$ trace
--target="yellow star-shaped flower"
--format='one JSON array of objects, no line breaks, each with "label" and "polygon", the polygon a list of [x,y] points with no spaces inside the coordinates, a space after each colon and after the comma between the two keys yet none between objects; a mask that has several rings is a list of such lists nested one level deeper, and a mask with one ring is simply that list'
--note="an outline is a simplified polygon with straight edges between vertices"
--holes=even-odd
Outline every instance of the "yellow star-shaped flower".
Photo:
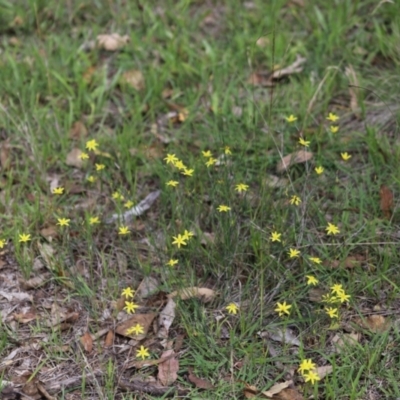
[{"label": "yellow star-shaped flower", "polygon": [[30,241],[31,239],[31,234],[19,234],[19,241],[20,243],[24,243]]},{"label": "yellow star-shaped flower", "polygon": [[175,162],[174,165],[174,166],[180,170],[185,170],[186,168],[186,167],[182,161],[180,160],[179,160]]},{"label": "yellow star-shaped flower", "polygon": [[178,260],[177,259],[173,259],[171,258],[167,263],[166,265],[170,266],[171,267],[172,267],[178,263]]},{"label": "yellow star-shaped flower", "polygon": [[301,200],[297,195],[293,195],[290,200],[290,204],[298,206],[301,202]]},{"label": "yellow star-shaped flower", "polygon": [[281,303],[278,302],[276,305],[277,307],[273,310],[279,313],[278,314],[279,316],[283,316],[285,314],[289,315],[290,313],[290,308],[293,306],[286,304],[286,300],[285,302]]},{"label": "yellow star-shaped flower", "polygon": [[339,129],[339,126],[335,126],[334,125],[330,126],[330,131],[333,133],[337,133]]},{"label": "yellow star-shaped flower", "polygon": [[137,350],[136,357],[139,358],[139,356],[143,360],[147,357],[151,356],[150,355],[148,351],[148,349],[141,345],[139,350]]},{"label": "yellow star-shaped flower", "polygon": [[317,285],[319,281],[315,277],[310,275],[306,275],[307,281],[307,285]]},{"label": "yellow star-shaped flower", "polygon": [[182,173],[183,175],[188,176],[193,176],[194,170],[195,169],[189,169],[185,168]]},{"label": "yellow star-shaped flower", "polygon": [[124,309],[126,310],[128,314],[135,313],[135,309],[139,307],[138,305],[130,301],[127,301],[126,300]]},{"label": "yellow star-shaped flower", "polygon": [[171,180],[166,183],[167,186],[175,187],[180,183],[177,181]]},{"label": "yellow star-shaped flower", "polygon": [[340,232],[339,228],[335,225],[331,223],[328,223],[328,226],[324,229],[326,230],[328,235],[335,235],[340,233]]},{"label": "yellow star-shaped flower", "polygon": [[4,248],[5,244],[6,244],[6,240],[2,239],[0,239],[0,249]]},{"label": "yellow star-shaped flower", "polygon": [[340,118],[335,114],[333,113],[329,113],[328,117],[325,118],[328,120],[334,122]]},{"label": "yellow star-shaped flower", "polygon": [[309,260],[316,264],[321,264],[321,262],[322,262],[320,258],[316,257],[309,257]]},{"label": "yellow star-shaped flower", "polygon": [[342,284],[335,284],[330,287],[332,293],[339,295],[342,293],[345,293],[344,288],[343,290]]},{"label": "yellow star-shaped flower", "polygon": [[81,160],[85,160],[89,158],[89,155],[87,153],[83,152],[82,151],[79,155],[79,157]]},{"label": "yellow star-shaped flower", "polygon": [[69,226],[70,219],[64,218],[58,218],[57,221],[58,221],[57,224],[58,225],[62,227],[63,226]]},{"label": "yellow star-shaped flower", "polygon": [[270,238],[271,241],[274,242],[276,241],[281,242],[280,236],[281,238],[281,233],[279,233],[275,231],[276,232],[272,232]]},{"label": "yellow star-shaped flower", "polygon": [[326,313],[330,316],[329,317],[333,319],[334,318],[338,318],[338,310],[339,309],[335,308],[326,307],[325,309]]},{"label": "yellow star-shaped flower", "polygon": [[188,240],[192,238],[194,235],[195,234],[191,231],[185,230],[183,235],[184,239],[184,240]]},{"label": "yellow star-shaped flower", "polygon": [[91,139],[93,140],[90,140],[86,142],[86,146],[85,146],[87,150],[91,151],[95,151],[99,145],[95,139]]},{"label": "yellow star-shaped flower", "polygon": [[229,146],[225,146],[224,148],[224,152],[226,155],[230,155],[232,154],[231,150]]},{"label": "yellow star-shaped flower", "polygon": [[100,164],[96,163],[95,165],[96,169],[96,171],[100,171],[104,169],[105,169],[105,165],[104,164]]},{"label": "yellow star-shaped flower", "polygon": [[53,188],[52,191],[53,194],[59,195],[63,194],[64,190],[65,190],[64,187],[55,187],[57,188]]},{"label": "yellow star-shaped flower", "polygon": [[304,146],[307,147],[309,146],[310,142],[311,141],[307,141],[300,137],[299,140],[299,144]]},{"label": "yellow star-shaped flower", "polygon": [[87,179],[87,181],[91,182],[89,183],[94,183],[96,181],[96,177],[92,176],[88,176]]},{"label": "yellow star-shaped flower", "polygon": [[117,191],[112,194],[112,199],[117,200],[124,200],[124,196],[119,192]]},{"label": "yellow star-shaped flower", "polygon": [[135,335],[143,334],[144,332],[143,326],[138,323],[136,325],[126,330],[125,334],[130,335],[134,334]]},{"label": "yellow star-shaped flower", "polygon": [[291,123],[297,120],[297,116],[296,118],[292,113],[289,117],[285,117],[286,121],[290,123]]},{"label": "yellow star-shaped flower", "polygon": [[177,236],[173,236],[174,241],[171,243],[177,245],[178,248],[181,248],[179,247],[187,245],[186,239],[183,235],[179,234]]},{"label": "yellow star-shaped flower", "polygon": [[240,183],[235,186],[235,191],[240,192],[238,193],[244,192],[248,190],[249,186],[243,183]]},{"label": "yellow star-shaped flower", "polygon": [[230,303],[225,307],[229,314],[237,314],[237,313],[239,309],[239,307],[234,303]]},{"label": "yellow star-shaped flower", "polygon": [[314,370],[316,366],[315,363],[312,362],[312,359],[304,359],[300,364],[298,370],[302,375],[307,371]]},{"label": "yellow star-shaped flower", "polygon": [[337,298],[339,299],[340,303],[343,303],[348,302],[351,297],[351,296],[347,294],[343,291],[343,292],[337,294]]},{"label": "yellow star-shaped flower", "polygon": [[232,207],[230,207],[226,205],[219,205],[217,209],[220,212],[227,212],[232,209],[230,208]]},{"label": "yellow star-shaped flower", "polygon": [[212,157],[211,156],[205,164],[207,167],[208,168],[213,165],[217,163],[218,160]]},{"label": "yellow star-shaped flower", "polygon": [[130,233],[130,231],[128,227],[126,226],[121,226],[120,225],[118,234],[121,235],[126,235]]},{"label": "yellow star-shaped flower", "polygon": [[129,209],[130,208],[132,207],[134,203],[130,200],[128,200],[124,205],[124,207]]},{"label": "yellow star-shaped flower", "polygon": [[123,288],[121,295],[127,298],[133,298],[134,296],[135,291],[133,290],[129,287],[128,287],[124,289]]},{"label": "yellow star-shaped flower", "polygon": [[344,161],[345,161],[349,160],[352,156],[346,152],[342,153],[341,152],[341,156]]},{"label": "yellow star-shaped flower", "polygon": [[97,216],[93,216],[95,217],[90,217],[89,220],[89,224],[92,225],[100,223],[99,217]]},{"label": "yellow star-shaped flower", "polygon": [[288,254],[290,258],[298,258],[300,255],[300,251],[296,249],[290,248]]},{"label": "yellow star-shaped flower", "polygon": [[176,157],[176,155],[174,154],[167,154],[167,156],[163,159],[165,160],[167,164],[168,164],[172,163],[170,164],[176,165],[174,164],[180,160]]},{"label": "yellow star-shaped flower", "polygon": [[309,372],[303,375],[305,382],[311,382],[311,384],[313,384],[321,379],[318,374],[314,371],[309,371]]},{"label": "yellow star-shaped flower", "polygon": [[317,166],[319,167],[315,167],[315,172],[319,175],[323,173],[324,172],[324,168],[321,166]]},{"label": "yellow star-shaped flower", "polygon": [[206,150],[208,151],[202,151],[202,155],[206,158],[211,158],[212,156],[212,154],[210,150]]}]

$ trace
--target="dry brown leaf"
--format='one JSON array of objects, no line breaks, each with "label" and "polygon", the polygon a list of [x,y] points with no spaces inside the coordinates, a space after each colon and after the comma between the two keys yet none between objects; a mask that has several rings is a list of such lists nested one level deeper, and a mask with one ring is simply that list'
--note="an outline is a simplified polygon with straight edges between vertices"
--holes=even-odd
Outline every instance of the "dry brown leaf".
[{"label": "dry brown leaf", "polygon": [[58,233],[57,231],[57,227],[54,225],[50,225],[52,226],[49,226],[40,230],[40,234],[51,243],[52,239],[56,237]]},{"label": "dry brown leaf", "polygon": [[274,395],[279,393],[284,389],[288,388],[289,386],[293,385],[293,380],[289,380],[281,383],[278,383],[272,386],[269,390],[265,391],[262,392],[262,394],[268,398],[272,398]]},{"label": "dry brown leaf", "polygon": [[33,312],[28,312],[26,313],[21,313],[13,314],[15,320],[19,322],[20,323],[24,324],[36,319],[37,318],[37,314]]},{"label": "dry brown leaf", "polygon": [[268,187],[272,188],[276,188],[287,187],[289,183],[288,179],[284,178],[280,178],[274,175],[267,175],[267,177],[265,179],[265,185]]},{"label": "dry brown leaf", "polygon": [[120,35],[116,33],[111,33],[113,34],[102,34],[97,36],[97,46],[108,51],[114,51],[118,50],[126,45],[129,41],[129,37],[128,35],[120,36]]},{"label": "dry brown leaf", "polygon": [[169,329],[173,322],[175,317],[175,312],[176,304],[172,298],[170,298],[164,308],[160,313],[159,320],[159,330],[157,334],[157,337],[162,338],[164,339],[168,337],[168,335]]},{"label": "dry brown leaf", "polygon": [[312,159],[313,157],[313,153],[305,150],[300,150],[283,157],[281,160],[278,164],[276,169],[277,169],[278,174],[279,173],[286,171],[291,165],[300,163],[304,163]]},{"label": "dry brown leaf", "polygon": [[[116,327],[115,332],[120,335],[130,337],[136,340],[141,340],[145,338],[152,323],[157,314],[155,313],[149,313],[145,314],[136,314],[131,317],[120,324]],[[136,326],[137,324],[141,325],[143,329],[143,333],[138,335],[134,334],[127,334],[126,331],[132,327]]]},{"label": "dry brown leaf", "polygon": [[301,393],[296,390],[296,389],[287,388],[285,389],[284,389],[279,393],[273,396],[273,399],[276,400],[304,400],[304,398]]},{"label": "dry brown leaf", "polygon": [[166,360],[158,365],[158,379],[164,386],[168,386],[175,382],[178,377],[177,373],[179,370],[179,360],[175,357],[176,353],[172,350],[167,350],[162,353],[161,358],[167,358]]},{"label": "dry brown leaf", "polygon": [[128,85],[139,91],[143,90],[145,87],[145,82],[143,74],[140,70],[128,70],[123,73],[120,78],[120,82],[123,84]]},{"label": "dry brown leaf", "polygon": [[211,301],[215,296],[215,291],[211,289],[207,288],[189,287],[179,290],[180,291],[175,291],[167,296],[171,299],[177,297],[178,297],[182,300],[186,300],[190,298],[196,297],[202,299],[205,303]]},{"label": "dry brown leaf", "polygon": [[333,367],[329,365],[327,365],[325,366],[317,367],[315,370],[315,371],[322,380],[326,375],[330,374],[333,370]]},{"label": "dry brown leaf", "polygon": [[380,188],[380,206],[383,213],[385,219],[390,219],[392,215],[393,204],[393,200],[394,198],[393,193],[386,185],[382,184]]},{"label": "dry brown leaf", "polygon": [[80,338],[81,344],[82,344],[84,349],[87,353],[91,353],[93,348],[93,341],[92,337],[89,332],[87,332]]},{"label": "dry brown leaf", "polygon": [[345,334],[337,334],[332,338],[332,342],[333,342],[336,349],[339,352],[346,349],[347,346],[356,344],[360,341],[361,335],[362,334],[358,333],[353,332],[355,333]]},{"label": "dry brown leaf", "polygon": [[107,348],[112,346],[114,342],[114,332],[111,330],[109,330],[106,336],[104,343],[104,347],[106,347]]},{"label": "dry brown leaf", "polygon": [[328,260],[323,262],[324,267],[336,268],[343,267],[347,269],[350,269],[361,266],[361,263],[366,260],[366,256],[361,254],[354,254],[356,255],[349,256],[345,259],[341,261],[339,260]]},{"label": "dry brown leaf", "polygon": [[84,162],[80,157],[82,153],[82,151],[78,148],[74,148],[67,154],[66,159],[66,165],[78,168],[82,168],[82,167],[84,164]]},{"label": "dry brown leaf", "polygon": [[69,136],[71,139],[78,140],[87,136],[88,132],[83,122],[79,121],[76,121],[71,128],[69,134]]},{"label": "dry brown leaf", "polygon": [[194,384],[197,388],[204,389],[213,389],[214,387],[209,381],[205,380],[194,375],[193,370],[190,366],[188,369],[189,373],[188,378],[190,382]]},{"label": "dry brown leaf", "polygon": [[243,395],[244,393],[245,398],[252,398],[257,397],[258,390],[255,386],[247,384],[245,384],[245,386],[243,390]]},{"label": "dry brown leaf", "polygon": [[375,333],[381,333],[386,331],[391,328],[390,327],[391,325],[390,321],[386,320],[384,316],[380,315],[370,315],[370,316],[363,318],[365,319],[360,318],[356,318],[355,321],[358,325],[362,327],[370,330]]},{"label": "dry brown leaf", "polygon": [[136,291],[137,295],[141,298],[146,298],[157,292],[160,284],[156,278],[150,276],[146,276],[139,285]]},{"label": "dry brown leaf", "polygon": [[41,274],[34,277],[26,281],[22,281],[20,282],[24,289],[30,289],[37,288],[44,285],[44,284],[48,282],[51,277],[52,276],[50,272],[46,272],[46,273]]},{"label": "dry brown leaf", "polygon": [[2,170],[4,171],[9,169],[11,163],[10,150],[10,140],[9,138],[6,140],[1,142],[0,145],[0,165]]}]

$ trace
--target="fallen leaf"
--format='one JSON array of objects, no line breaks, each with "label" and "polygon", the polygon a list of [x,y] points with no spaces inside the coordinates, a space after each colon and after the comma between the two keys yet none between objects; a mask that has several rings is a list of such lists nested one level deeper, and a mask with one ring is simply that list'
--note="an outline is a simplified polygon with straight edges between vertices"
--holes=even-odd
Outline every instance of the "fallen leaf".
[{"label": "fallen leaf", "polygon": [[52,276],[50,272],[46,272],[44,273],[36,276],[26,281],[22,281],[20,282],[24,289],[29,289],[38,288],[42,286],[48,282],[51,278],[51,276]]},{"label": "fallen leaf", "polygon": [[385,218],[390,219],[392,215],[393,204],[393,200],[394,198],[393,193],[386,185],[382,184],[380,188],[380,206]]},{"label": "fallen leaf", "polygon": [[139,285],[136,291],[137,295],[141,298],[147,298],[151,296],[153,294],[157,292],[160,284],[156,278],[150,276],[146,276]]},{"label": "fallen leaf", "polygon": [[202,379],[193,374],[193,370],[190,366],[188,369],[189,373],[188,377],[189,381],[195,385],[197,387],[195,388],[204,389],[213,389],[214,387],[209,381]]},{"label": "fallen leaf", "polygon": [[162,338],[164,339],[168,337],[168,335],[169,329],[173,322],[175,317],[175,312],[176,304],[172,298],[170,298],[167,303],[163,310],[160,312],[159,321],[159,330],[157,334],[157,337]]},{"label": "fallen leaf", "polygon": [[67,154],[66,159],[66,165],[78,168],[82,168],[82,167],[84,164],[84,162],[80,157],[82,153],[82,151],[78,148],[74,148]]},{"label": "fallen leaf", "polygon": [[267,177],[265,179],[265,184],[267,187],[274,188],[278,188],[287,187],[289,183],[288,179],[284,178],[280,178],[274,175],[267,175]]},{"label": "fallen leaf", "polygon": [[188,287],[180,290],[179,291],[175,291],[167,296],[171,299],[177,297],[178,297],[182,300],[186,300],[190,298],[196,297],[201,299],[206,303],[212,300],[215,296],[215,291],[211,289],[205,288],[192,287]]},{"label": "fallen leaf", "polygon": [[80,338],[81,344],[82,344],[84,349],[87,353],[91,353],[93,348],[93,341],[92,337],[89,332],[87,332]]},{"label": "fallen leaf", "polygon": [[24,301],[28,301],[32,302],[32,296],[27,293],[21,292],[15,292],[9,293],[11,292],[0,291],[0,296],[2,296],[6,298],[9,302],[14,301],[20,301],[20,302]]},{"label": "fallen leaf", "polygon": [[338,267],[349,269],[353,269],[353,268],[361,266],[361,262],[365,261],[366,260],[366,256],[361,254],[354,254],[356,255],[346,257],[344,260],[327,260],[323,262],[323,266],[333,268],[340,268]]},{"label": "fallen leaf", "polygon": [[87,136],[88,132],[83,122],[79,121],[76,121],[71,128],[69,134],[69,136],[71,139],[78,140]]},{"label": "fallen leaf", "polygon": [[[155,313],[149,313],[145,314],[136,314],[124,321],[116,327],[115,332],[120,335],[125,336],[132,338],[136,340],[141,340],[145,338],[152,323],[157,314]],[[132,327],[136,326],[137,324],[141,325],[143,329],[143,333],[139,334],[140,335],[132,334],[129,335],[125,332]]]},{"label": "fallen leaf", "polygon": [[123,84],[128,85],[139,91],[143,90],[145,87],[145,82],[144,77],[141,71],[139,70],[128,70],[130,71],[125,71],[121,76],[119,81]]},{"label": "fallen leaf", "polygon": [[304,398],[300,392],[299,392],[295,389],[289,388],[285,388],[287,389],[284,389],[279,393],[273,396],[273,399],[276,400],[304,400]]},{"label": "fallen leaf", "polygon": [[2,170],[4,171],[9,169],[11,163],[10,150],[10,138],[6,140],[1,142],[0,145],[0,165]]},{"label": "fallen leaf", "polygon": [[283,157],[281,160],[278,164],[276,169],[278,173],[284,172],[286,170],[292,165],[300,163],[304,163],[312,159],[313,157],[313,153],[305,150],[300,150]]},{"label": "fallen leaf", "polygon": [[350,107],[354,114],[358,117],[360,116],[360,112],[358,102],[359,88],[359,83],[354,69],[352,65],[351,64],[345,68],[345,74],[348,79],[349,83]]},{"label": "fallen leaf", "polygon": [[243,393],[246,398],[252,398],[257,397],[258,391],[259,393],[258,389],[255,386],[251,385],[250,385],[246,383],[244,389],[243,388]]},{"label": "fallen leaf", "polygon": [[355,333],[345,334],[337,334],[332,338],[332,342],[333,342],[337,352],[341,352],[347,348],[347,346],[353,345],[359,342],[361,335],[362,334],[358,333],[353,332]]},{"label": "fallen leaf", "polygon": [[356,318],[355,321],[358,325],[362,327],[370,330],[375,333],[381,333],[386,331],[391,328],[390,327],[391,325],[390,321],[387,321],[384,316],[380,315],[371,315],[361,319],[363,318]]},{"label": "fallen leaf", "polygon": [[20,323],[24,324],[36,319],[37,318],[37,314],[33,312],[28,312],[26,313],[18,313],[13,315],[15,320],[19,322]]},{"label": "fallen leaf", "polygon": [[330,374],[333,370],[333,367],[329,365],[327,365],[325,366],[317,367],[315,370],[315,371],[322,380],[326,375]]},{"label": "fallen leaf", "polygon": [[289,380],[281,383],[278,383],[272,386],[269,390],[265,391],[262,392],[263,395],[269,398],[271,398],[276,394],[280,393],[282,390],[287,388],[292,385],[293,385],[293,380]]},{"label": "fallen leaf", "polygon": [[106,336],[104,343],[104,347],[106,347],[107,348],[112,346],[114,342],[114,332],[111,330],[109,330]]},{"label": "fallen leaf", "polygon": [[167,350],[162,353],[161,358],[169,358],[163,362],[158,365],[158,379],[164,386],[168,386],[175,382],[178,377],[177,373],[179,370],[179,363],[178,359],[173,356],[177,354],[172,350]]},{"label": "fallen leaf", "polygon": [[269,330],[260,332],[258,333],[261,338],[265,338],[267,337],[275,341],[293,345],[296,346],[300,346],[301,343],[297,337],[294,333],[290,328],[274,328],[273,330]]},{"label": "fallen leaf", "polygon": [[118,50],[126,45],[129,41],[129,37],[128,35],[120,36],[120,35],[116,33],[111,33],[113,34],[102,34],[97,36],[97,46],[108,51],[114,51]]},{"label": "fallen leaf", "polygon": [[51,243],[52,239],[56,237],[58,233],[57,231],[57,227],[54,225],[50,225],[52,226],[49,226],[40,230],[40,234]]}]

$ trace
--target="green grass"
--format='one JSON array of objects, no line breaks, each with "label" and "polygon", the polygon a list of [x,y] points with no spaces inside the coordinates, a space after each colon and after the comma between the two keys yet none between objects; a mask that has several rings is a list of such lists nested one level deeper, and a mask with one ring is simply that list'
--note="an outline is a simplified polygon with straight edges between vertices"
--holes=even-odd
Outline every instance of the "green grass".
[{"label": "green grass", "polygon": [[[399,300],[397,195],[400,185],[398,126],[400,17],[395,4],[344,0],[330,2],[306,1],[304,6],[288,1],[216,2],[212,5],[187,0],[158,2],[72,1],[62,5],[55,1],[4,1],[0,1],[1,52],[0,137],[2,142],[0,188],[1,238],[8,241],[2,252],[4,279],[0,280],[0,291],[30,293],[34,302],[17,304],[14,313],[24,314],[31,305],[39,318],[26,324],[13,321],[1,303],[3,319],[0,340],[0,355],[3,359],[30,337],[40,347],[29,370],[43,381],[51,382],[49,369],[61,364],[84,377],[100,368],[104,374],[95,382],[88,378],[56,395],[66,399],[68,390],[83,398],[134,399],[136,394],[120,392],[117,379],[133,375],[124,369],[124,362],[135,358],[136,347],[120,354],[116,351],[129,340],[116,336],[113,356],[104,348],[102,338],[95,340],[92,353],[70,350],[87,328],[92,334],[118,323],[114,302],[126,286],[136,289],[145,276],[157,278],[161,293],[192,286],[213,288],[218,295],[209,304],[194,298],[177,302],[177,313],[169,334],[171,339],[185,334],[176,386],[190,390],[187,398],[242,399],[245,383],[266,391],[275,383],[290,379],[303,396],[328,399],[400,398],[397,315]],[[123,202],[113,201],[112,194],[118,191],[135,204],[156,189],[161,189],[160,199],[145,214],[130,223],[130,236],[117,235],[119,223],[88,225],[91,215],[103,219],[124,210]],[[334,327],[322,304],[312,299],[305,275],[314,275],[325,294],[334,283],[341,283],[351,297],[349,305],[339,306],[340,319]],[[299,55],[307,59],[301,72],[279,80],[273,88],[249,85],[249,75],[289,66]],[[297,372],[290,376],[304,358],[311,358],[318,366],[332,365],[333,371],[315,385],[305,384]],[[286,173],[275,172],[282,157],[299,149],[300,133],[309,143],[314,156],[308,163],[293,165]],[[87,141],[95,138],[103,154],[92,156],[80,169],[68,165],[65,157],[74,148],[84,149]],[[130,42],[117,52],[109,52],[89,46],[100,33],[128,34]],[[57,314],[53,304],[78,312],[79,318],[61,331],[45,323]],[[394,324],[382,333],[362,328],[355,319],[381,313]],[[260,338],[259,332],[276,332],[290,327],[301,342],[300,347]],[[384,183],[395,193],[394,212],[388,221],[380,208],[379,188]],[[333,352],[333,336],[360,330],[360,342],[341,352]],[[351,65],[358,78],[358,117],[350,107],[349,82],[344,71]],[[162,159],[170,152],[196,171],[187,178]],[[134,70],[142,71],[146,88],[137,90],[122,81],[123,73]],[[215,385],[209,392],[195,388],[187,380],[188,369]],[[215,158],[221,156],[228,145],[232,151],[219,166],[206,167],[202,151],[210,150]],[[29,290],[17,282],[42,275],[45,270],[51,272],[43,286]],[[187,245],[177,249],[171,239],[186,229],[196,233]],[[152,332],[144,342],[154,359],[161,356],[162,348]],[[338,133],[331,134],[326,116],[332,111],[340,116]],[[283,300],[292,305],[290,316],[279,317],[273,309]],[[87,135],[71,138],[69,131],[77,120],[87,128]],[[51,195],[49,183],[56,179],[66,192],[60,196]],[[157,300],[149,306],[139,303],[144,311],[160,312],[165,301]],[[187,113],[181,123],[165,117],[172,109]],[[339,236],[327,236],[325,231],[328,221],[340,227]],[[12,381],[16,364],[2,368],[3,380]],[[225,307],[233,301],[241,307],[238,315],[227,315]],[[353,269],[344,264],[349,255],[363,258]],[[133,372],[145,376],[157,376],[157,366]],[[240,182],[249,185],[249,190],[239,195],[233,187]],[[20,233],[31,233],[32,240],[25,244],[17,241]],[[68,229],[55,225],[61,216],[71,220]],[[56,229],[50,244],[43,233],[44,228]],[[273,230],[283,234],[281,243],[269,240]],[[301,250],[301,258],[289,259],[289,248]],[[293,194],[302,198],[299,207],[288,203]],[[270,186],[271,175],[279,176],[281,187]],[[221,203],[232,208],[227,214],[216,211]],[[174,268],[165,266],[170,257],[180,260]],[[311,264],[309,256],[321,257],[322,265]],[[165,185],[171,178],[180,182],[176,189]],[[345,163],[339,153],[348,152],[353,156]],[[50,245],[54,253],[46,256],[43,244]],[[292,124],[285,120],[291,113],[299,118]],[[325,168],[320,176],[313,169],[319,164]],[[105,164],[105,169],[97,173],[95,164]],[[86,180],[91,174],[98,179],[94,184]],[[158,398],[149,393],[140,398]]]}]

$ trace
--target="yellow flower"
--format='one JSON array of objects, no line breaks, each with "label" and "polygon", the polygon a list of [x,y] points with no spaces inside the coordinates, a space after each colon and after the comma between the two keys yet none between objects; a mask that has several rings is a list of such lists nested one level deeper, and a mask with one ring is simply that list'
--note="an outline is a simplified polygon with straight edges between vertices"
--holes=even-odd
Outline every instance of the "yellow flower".
[{"label": "yellow flower", "polygon": [[239,307],[234,303],[230,303],[225,307],[229,314],[237,314],[237,313],[239,309]]},{"label": "yellow flower", "polygon": [[244,192],[248,190],[249,186],[243,183],[242,183],[235,185],[235,191],[236,191],[240,193],[243,191],[244,191]]},{"label": "yellow flower", "polygon": [[120,225],[118,234],[121,235],[126,235],[130,233],[130,231],[128,227],[126,226],[121,226]]},{"label": "yellow flower", "polygon": [[330,126],[330,131],[333,133],[337,133],[339,129],[339,126],[335,126],[334,125]]},{"label": "yellow flower", "polygon": [[344,294],[345,292],[342,286],[342,284],[334,284],[334,285],[330,287],[332,293],[339,295],[343,293]]},{"label": "yellow flower", "polygon": [[5,244],[6,244],[6,240],[2,239],[0,239],[0,249],[4,248]]},{"label": "yellow flower", "polygon": [[177,259],[173,259],[171,258],[167,263],[168,266],[172,267],[178,263],[178,260]]},{"label": "yellow flower", "polygon": [[202,151],[202,155],[207,158],[211,158],[212,156],[212,154],[210,150],[206,150],[208,151]]},{"label": "yellow flower", "polygon": [[89,158],[89,155],[87,153],[83,152],[82,151],[79,155],[79,157],[81,160],[85,160]]},{"label": "yellow flower", "polygon": [[309,382],[310,381],[312,385],[313,384],[321,379],[318,374],[314,371],[309,371],[309,372],[303,375],[305,382]]},{"label": "yellow flower", "polygon": [[124,309],[126,310],[128,314],[135,313],[135,309],[139,307],[139,306],[130,301],[127,301],[126,300]]},{"label": "yellow flower", "polygon": [[319,167],[315,167],[315,172],[319,175],[323,173],[324,169],[322,166],[317,166]]},{"label": "yellow flower", "polygon": [[133,298],[134,296],[134,289],[133,291],[130,287],[126,287],[128,288],[123,289],[121,295],[127,298]]},{"label": "yellow flower", "polygon": [[96,169],[96,171],[100,171],[104,169],[105,169],[105,165],[104,164],[100,164],[96,163],[95,165]]},{"label": "yellow flower", "polygon": [[137,350],[136,356],[137,358],[141,357],[143,361],[147,356],[148,358],[150,355],[148,351],[148,349],[143,346],[140,346],[140,350]]},{"label": "yellow flower", "polygon": [[312,359],[304,359],[301,363],[298,369],[298,370],[302,375],[307,371],[314,370],[316,366],[315,363],[312,362]]},{"label": "yellow flower", "polygon": [[177,245],[178,249],[179,248],[183,245],[183,246],[187,245],[187,244],[186,240],[184,236],[180,234],[177,235],[179,236],[173,236],[174,241],[171,243]]},{"label": "yellow flower", "polygon": [[281,238],[281,233],[279,233],[275,231],[276,232],[272,232],[270,238],[271,241],[274,242],[276,241],[281,242],[280,236]]},{"label": "yellow flower", "polygon": [[315,277],[310,275],[306,275],[307,281],[307,285],[317,285],[319,281]]},{"label": "yellow flower", "polygon": [[290,123],[291,123],[297,120],[297,116],[296,118],[292,113],[289,117],[285,117],[286,121]]},{"label": "yellow flower", "polygon": [[174,165],[174,166],[180,170],[182,170],[186,169],[186,167],[182,161],[180,160],[179,160],[175,162]]},{"label": "yellow flower", "polygon": [[124,207],[129,209],[130,208],[132,207],[134,203],[130,200],[128,200],[124,205]]},{"label": "yellow flower", "polygon": [[309,260],[316,264],[321,264],[321,262],[322,262],[320,258],[316,257],[310,257]]},{"label": "yellow flower", "polygon": [[177,181],[171,180],[166,183],[167,186],[175,187],[180,183]]},{"label": "yellow flower", "polygon": [[193,238],[194,234],[192,231],[185,230],[183,235],[184,239],[184,240],[188,240],[191,239],[192,236]]},{"label": "yellow flower", "polygon": [[335,235],[339,233],[340,233],[340,231],[338,227],[333,224],[329,223],[328,222],[328,226],[324,229],[326,230],[328,235]]},{"label": "yellow flower", "polygon": [[333,113],[329,113],[328,117],[325,118],[328,120],[334,122],[340,118],[335,114]]},{"label": "yellow flower", "polygon": [[342,153],[341,152],[341,156],[344,161],[345,161],[349,160],[352,156],[350,155],[346,152]]},{"label": "yellow flower", "polygon": [[325,309],[326,313],[330,316],[329,317],[333,319],[334,318],[338,318],[338,309],[336,308],[325,307]]},{"label": "yellow flower", "polygon": [[351,297],[351,296],[347,294],[346,295],[344,291],[342,292],[337,294],[337,298],[339,299],[340,303],[348,302]]},{"label": "yellow flower", "polygon": [[96,177],[90,175],[90,176],[87,177],[87,179],[90,183],[94,183],[96,181]]},{"label": "yellow flower", "polygon": [[293,195],[289,202],[293,205],[293,204],[297,206],[301,203],[301,199],[296,195]]},{"label": "yellow flower", "polygon": [[232,209],[230,208],[232,207],[230,207],[226,205],[222,205],[218,206],[217,210],[220,212],[226,212]]},{"label": "yellow flower", "polygon": [[98,146],[98,144],[95,139],[91,139],[93,140],[90,140],[86,142],[86,146],[85,146],[87,150],[91,151],[95,151]]},{"label": "yellow flower", "polygon": [[209,167],[217,163],[218,160],[212,157],[211,156],[205,164],[208,168]]},{"label": "yellow flower", "polygon": [[69,226],[70,219],[64,218],[58,218],[57,221],[58,221],[57,224],[58,225],[62,227],[63,226]]},{"label": "yellow flower", "polygon": [[290,313],[290,308],[293,306],[286,304],[286,301],[282,303],[277,302],[279,303],[275,304],[277,305],[277,308],[273,310],[277,312],[278,312],[279,316],[283,316],[285,314],[289,315]]},{"label": "yellow flower", "polygon": [[189,169],[185,168],[182,173],[183,175],[188,176],[193,176],[194,169]]},{"label": "yellow flower", "polygon": [[311,141],[307,141],[300,137],[299,140],[299,144],[304,146],[307,147],[309,146],[310,142]]},{"label": "yellow flower", "polygon": [[131,335],[133,334],[137,335],[145,333],[144,332],[143,326],[138,323],[136,325],[126,330],[125,334],[127,335]]},{"label": "yellow flower", "polygon": [[298,258],[300,254],[300,251],[296,249],[290,248],[288,254],[290,258]]},{"label": "yellow flower", "polygon": [[95,216],[94,217],[90,217],[89,220],[89,224],[92,225],[100,223],[99,217]]},{"label": "yellow flower", "polygon": [[227,155],[231,155],[232,153],[229,146],[225,146],[224,149],[224,153]]},{"label": "yellow flower", "polygon": [[65,190],[64,187],[57,187],[52,189],[52,193],[55,194],[59,195],[63,194],[64,190]]},{"label": "yellow flower", "polygon": [[124,196],[120,193],[117,191],[112,194],[112,198],[115,200],[124,200]]},{"label": "yellow flower", "polygon": [[31,235],[29,234],[19,234],[19,241],[20,243],[24,243],[30,241],[31,239]]},{"label": "yellow flower", "polygon": [[165,160],[167,164],[172,163],[174,165],[176,165],[174,164],[180,160],[176,157],[176,155],[174,154],[167,154],[167,156],[163,159]]}]

